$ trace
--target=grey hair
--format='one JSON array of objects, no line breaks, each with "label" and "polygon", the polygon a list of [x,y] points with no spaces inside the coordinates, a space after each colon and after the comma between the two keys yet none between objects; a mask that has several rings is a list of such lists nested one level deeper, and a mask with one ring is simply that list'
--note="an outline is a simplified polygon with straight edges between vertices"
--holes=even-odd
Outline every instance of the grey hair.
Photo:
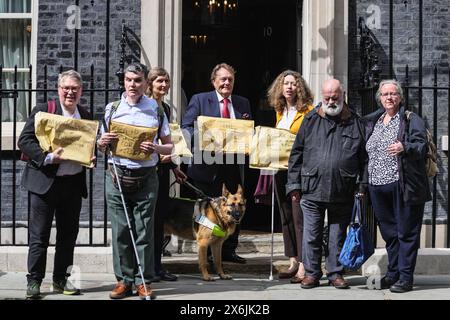
[{"label": "grey hair", "polygon": [[149,73],[149,69],[145,65],[138,62],[133,62],[126,67],[124,73],[130,72],[136,74],[143,73],[146,80],[147,78]]},{"label": "grey hair", "polygon": [[63,72],[59,74],[58,79],[58,86],[60,86],[64,78],[69,78],[73,79],[78,82],[81,87],[82,87],[83,83],[81,75],[76,71],[71,69]]},{"label": "grey hair", "polygon": [[404,96],[403,91],[401,85],[397,80],[393,79],[389,79],[385,80],[382,80],[376,93],[376,100],[379,105],[381,105],[381,99],[380,101],[381,94],[381,90],[384,85],[388,85],[391,84],[396,86],[397,93],[398,93],[400,97],[402,102],[404,101]]},{"label": "grey hair", "polygon": [[236,73],[236,72],[234,68],[230,65],[226,63],[219,63],[221,64],[217,64],[213,69],[211,73],[211,77],[210,80],[213,81],[215,80],[217,72],[222,68],[228,71],[233,74],[233,77]]}]

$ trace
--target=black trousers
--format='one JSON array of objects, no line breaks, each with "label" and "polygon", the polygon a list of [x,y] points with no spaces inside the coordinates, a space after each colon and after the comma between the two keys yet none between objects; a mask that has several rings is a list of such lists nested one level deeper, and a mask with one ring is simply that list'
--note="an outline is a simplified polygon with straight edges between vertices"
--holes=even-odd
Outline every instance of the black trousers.
[{"label": "black trousers", "polygon": [[388,269],[386,275],[393,279],[399,279],[411,284],[413,283],[414,273],[420,241],[420,237],[424,208],[424,204],[412,205],[406,205],[403,200],[399,183],[398,181],[390,184],[377,186],[373,185],[369,185],[369,190],[375,215],[379,223],[380,232],[386,244],[386,248],[388,256]]},{"label": "black trousers", "polygon": [[169,192],[170,182],[170,166],[166,164],[159,164],[158,167],[158,172],[159,184],[158,197],[155,211],[154,222],[154,254],[155,274],[158,274],[162,269],[161,258],[162,260],[162,248],[164,240],[164,223],[167,212],[168,205],[170,200]]},{"label": "black trousers", "polygon": [[292,201],[286,194],[287,171],[280,171],[274,176],[275,186],[275,193],[279,208],[282,227],[284,246],[284,252],[286,257],[296,257],[298,262],[302,262],[302,249],[303,227],[303,214],[299,202]]},{"label": "black trousers", "polygon": [[28,272],[27,277],[28,281],[36,281],[40,283],[45,276],[47,253],[53,218],[55,217],[56,227],[56,242],[53,273],[53,280],[59,280],[64,279],[68,275],[67,271],[68,267],[73,265],[73,258],[74,248],[79,229],[79,221],[81,206],[81,192],[83,180],[81,173],[73,176],[63,177],[56,177],[52,186],[46,194],[42,195],[30,193],[31,209],[29,227],[29,231]]},{"label": "black trousers", "polygon": [[[194,181],[194,185],[204,192],[207,195],[213,197],[217,197],[222,195],[222,190],[224,182],[228,190],[232,193],[236,193],[239,184],[244,187],[241,181],[238,165],[221,165],[218,176],[216,178],[212,183],[207,183],[196,181]],[[225,240],[222,247],[222,255],[225,256],[234,253],[238,245],[238,241],[240,230],[240,225],[237,225],[234,233]],[[209,247],[208,250],[209,253]]]}]

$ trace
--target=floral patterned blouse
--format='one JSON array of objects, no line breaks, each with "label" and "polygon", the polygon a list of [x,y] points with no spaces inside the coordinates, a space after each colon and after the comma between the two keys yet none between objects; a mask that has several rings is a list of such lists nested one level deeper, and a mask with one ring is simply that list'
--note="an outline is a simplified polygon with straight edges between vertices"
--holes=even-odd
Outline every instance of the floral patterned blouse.
[{"label": "floral patterned blouse", "polygon": [[387,151],[388,146],[394,143],[397,139],[400,123],[400,117],[398,112],[386,125],[383,122],[386,112],[379,119],[375,125],[373,132],[366,144],[366,148],[369,160],[368,164],[369,184],[374,185],[384,185],[399,181],[398,162],[398,157],[396,156],[389,155]]}]

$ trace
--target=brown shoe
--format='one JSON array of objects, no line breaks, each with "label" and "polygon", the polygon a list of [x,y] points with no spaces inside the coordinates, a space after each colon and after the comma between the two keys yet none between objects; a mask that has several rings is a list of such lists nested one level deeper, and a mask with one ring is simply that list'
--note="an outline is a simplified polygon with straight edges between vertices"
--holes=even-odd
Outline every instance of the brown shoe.
[{"label": "brown shoe", "polygon": [[309,289],[320,286],[320,283],[319,279],[317,279],[311,276],[306,276],[301,283],[301,288],[305,289]]},{"label": "brown shoe", "polygon": [[290,283],[296,284],[297,283],[301,283],[305,278],[304,274],[303,276],[298,276],[296,275],[290,279]]},{"label": "brown shoe", "polygon": [[[148,300],[148,297],[152,300],[156,298],[156,296],[152,290],[149,284],[141,284],[135,286],[137,291],[138,296],[143,300]],[[145,289],[147,289],[147,295],[145,290]]]},{"label": "brown shoe", "polygon": [[115,287],[110,294],[110,298],[113,299],[122,299],[133,294],[132,290],[132,286],[131,284],[127,285],[122,281],[121,281],[117,283]]},{"label": "brown shoe", "polygon": [[340,275],[339,275],[333,280],[329,280],[329,285],[331,285],[335,287],[337,289],[349,289],[350,287],[347,281]]},{"label": "brown shoe", "polygon": [[281,279],[289,279],[295,276],[298,271],[298,265],[296,268],[290,269],[289,269],[285,272],[281,272],[278,274],[278,278]]}]

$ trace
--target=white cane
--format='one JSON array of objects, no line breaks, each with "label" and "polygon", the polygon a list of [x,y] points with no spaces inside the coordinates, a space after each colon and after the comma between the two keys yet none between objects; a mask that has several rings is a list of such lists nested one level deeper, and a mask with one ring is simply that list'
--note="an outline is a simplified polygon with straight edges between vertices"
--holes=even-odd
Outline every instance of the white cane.
[{"label": "white cane", "polygon": [[273,281],[273,262],[274,244],[274,206],[275,201],[274,200],[275,181],[275,177],[276,176],[272,175],[272,186],[271,213],[271,251],[270,268],[270,272],[269,281]]},{"label": "white cane", "polygon": [[151,300],[151,298],[148,294],[148,293],[140,261],[137,250],[136,245],[129,218],[126,205],[121,186],[120,181],[115,162],[113,154],[110,148],[109,150],[111,159],[112,159],[113,166],[115,175],[123,206],[124,212],[126,217],[127,223],[131,238],[135,255],[139,270],[140,274],[143,284],[145,292],[145,300]]}]

